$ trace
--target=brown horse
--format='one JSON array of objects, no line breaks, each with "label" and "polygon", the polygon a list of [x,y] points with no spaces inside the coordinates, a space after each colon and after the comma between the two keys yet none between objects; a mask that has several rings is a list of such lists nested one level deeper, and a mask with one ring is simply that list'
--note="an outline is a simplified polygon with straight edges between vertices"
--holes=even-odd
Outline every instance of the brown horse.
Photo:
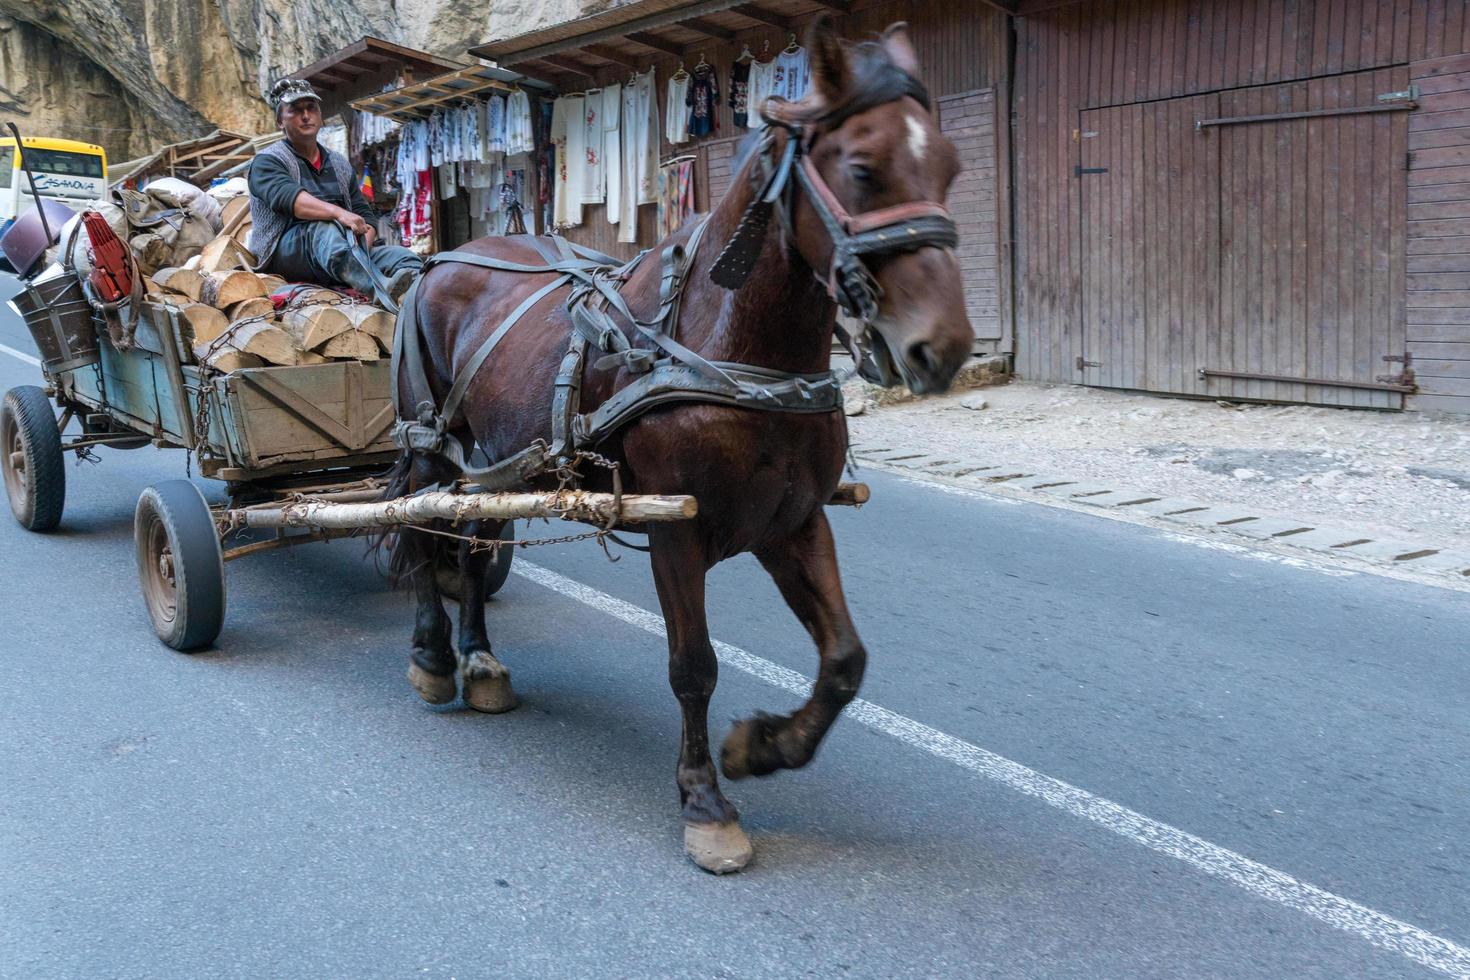
[{"label": "brown horse", "polygon": [[[867,656],[846,607],[825,507],[840,480],[848,441],[841,410],[805,414],[686,402],[653,409],[601,442],[598,451],[619,463],[628,492],[694,494],[700,507],[696,520],[648,526],[653,575],[667,627],[670,681],[684,718],[677,772],[687,850],[698,866],[717,873],[740,870],[754,853],[734,808],[721,791],[708,742],[707,709],[718,675],[705,612],[705,575],[714,564],[743,552],[754,552],[818,647],[820,665],[811,698],[790,716],[761,715],[737,723],[723,743],[720,762],[728,779],[805,766],[862,680]],[[904,25],[894,25],[879,40],[848,46],[822,18],[808,32],[813,91],[799,103],[767,102],[769,158],[752,152],[704,227],[705,249],[695,253],[674,329],[679,342],[711,361],[735,362],[811,375],[828,370],[835,323],[832,226],[814,205],[811,177],[792,192],[782,221],[770,221],[750,251],[751,274],[742,289],[722,290],[708,276],[720,247],[731,239],[761,185],[761,166],[796,139],[842,217],[938,211],[958,168],[955,149],[939,131],[918,81],[919,68]],[[456,672],[470,706],[493,713],[514,707],[508,672],[493,656],[484,621],[486,555],[420,532],[404,532],[394,559],[407,571],[419,602],[409,677],[425,700],[443,704],[456,696]],[[877,354],[918,394],[945,390],[968,354],[973,335],[965,313],[960,268],[952,247],[929,245],[871,256],[865,263],[877,285],[869,312]],[[532,306],[475,375],[449,431],[496,462],[550,433],[551,390],[572,327],[560,288]],[[420,282],[414,307],[427,375],[438,404],[486,337],[551,276],[449,264],[432,267]],[[435,572],[447,547],[460,547],[461,582],[458,662]],[[634,314],[645,316],[658,305],[660,273],[656,262],[637,265],[621,290]],[[458,475],[426,455],[409,452],[401,459],[393,495]],[[479,239],[464,251],[531,266],[546,262],[529,238]],[[626,366],[586,370],[582,391],[583,407],[598,405],[633,379]],[[401,370],[397,381],[403,405],[412,401]],[[501,528],[489,525],[469,532],[493,538]],[[648,344],[623,325],[634,348]],[[691,226],[670,238],[688,244]]]}]

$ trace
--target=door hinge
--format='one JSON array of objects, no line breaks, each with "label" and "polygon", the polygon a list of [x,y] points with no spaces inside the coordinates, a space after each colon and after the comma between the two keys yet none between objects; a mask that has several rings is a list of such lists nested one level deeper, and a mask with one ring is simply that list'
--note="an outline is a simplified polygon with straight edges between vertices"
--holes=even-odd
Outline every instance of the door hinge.
[{"label": "door hinge", "polygon": [[1081,356],[1079,355],[1076,360],[1076,368],[1080,371],[1090,367],[1100,367],[1102,366],[1101,362],[1091,361],[1086,360]]},{"label": "door hinge", "polygon": [[1418,98],[1420,91],[1417,86],[1412,85],[1406,90],[1393,92],[1383,93],[1376,96],[1376,101],[1382,103],[1387,102],[1408,101],[1412,101]]},{"label": "door hinge", "polygon": [[1410,351],[1400,355],[1383,355],[1382,360],[1388,363],[1403,363],[1403,370],[1395,374],[1374,376],[1376,381],[1389,384],[1411,386],[1415,384],[1415,373],[1412,367],[1414,357]]},{"label": "door hinge", "polygon": [[1109,172],[1109,168],[1085,168],[1078,165],[1075,169],[1075,176],[1080,178],[1081,176],[1091,174],[1105,174]]}]

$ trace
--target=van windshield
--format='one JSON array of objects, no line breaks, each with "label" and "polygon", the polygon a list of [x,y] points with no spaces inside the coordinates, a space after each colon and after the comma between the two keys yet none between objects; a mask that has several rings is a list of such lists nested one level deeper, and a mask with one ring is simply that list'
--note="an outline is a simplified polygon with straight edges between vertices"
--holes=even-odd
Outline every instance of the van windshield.
[{"label": "van windshield", "polygon": [[12,185],[12,172],[14,168],[14,146],[0,146],[0,189],[9,189]]},{"label": "van windshield", "polygon": [[102,160],[100,156],[68,151],[42,149],[27,147],[25,151],[25,163],[33,172],[60,175],[99,178],[104,177]]}]

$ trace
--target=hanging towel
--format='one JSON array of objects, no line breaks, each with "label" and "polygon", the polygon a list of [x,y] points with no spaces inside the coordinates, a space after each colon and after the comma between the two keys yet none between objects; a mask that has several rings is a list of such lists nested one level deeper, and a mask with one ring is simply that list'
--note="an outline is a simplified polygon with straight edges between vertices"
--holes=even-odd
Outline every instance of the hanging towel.
[{"label": "hanging towel", "polygon": [[670,78],[667,83],[667,95],[665,109],[665,139],[672,145],[680,144],[688,141],[688,112],[686,104],[689,82],[687,73],[683,79]]},{"label": "hanging towel", "polygon": [[585,168],[581,188],[581,203],[586,204],[601,204],[605,198],[604,136],[605,128],[602,115],[604,89],[591,89],[584,94],[583,107]]},{"label": "hanging towel", "polygon": [[623,89],[622,84],[614,84],[603,88],[601,117],[603,123],[604,175],[606,194],[606,216],[609,224],[617,224],[621,216],[622,173],[621,124]]}]

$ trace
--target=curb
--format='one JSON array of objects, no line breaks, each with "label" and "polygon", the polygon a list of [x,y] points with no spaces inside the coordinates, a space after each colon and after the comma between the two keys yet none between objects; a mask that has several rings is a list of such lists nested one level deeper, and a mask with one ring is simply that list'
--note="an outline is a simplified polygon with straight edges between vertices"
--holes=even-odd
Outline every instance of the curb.
[{"label": "curb", "polygon": [[1470,585],[1470,553],[1437,546],[1429,541],[1395,538],[1317,522],[1296,520],[1242,505],[1211,503],[1188,498],[1164,497],[1143,491],[1084,482],[1061,476],[1034,473],[1021,467],[983,464],[906,450],[854,448],[852,453],[858,460],[893,470],[941,477],[948,480],[1024,493],[1045,503],[1049,500],[1073,506],[1086,506],[1215,533],[1229,534],[1256,542],[1285,546],[1338,559],[1348,559],[1449,581],[1462,587]]}]

